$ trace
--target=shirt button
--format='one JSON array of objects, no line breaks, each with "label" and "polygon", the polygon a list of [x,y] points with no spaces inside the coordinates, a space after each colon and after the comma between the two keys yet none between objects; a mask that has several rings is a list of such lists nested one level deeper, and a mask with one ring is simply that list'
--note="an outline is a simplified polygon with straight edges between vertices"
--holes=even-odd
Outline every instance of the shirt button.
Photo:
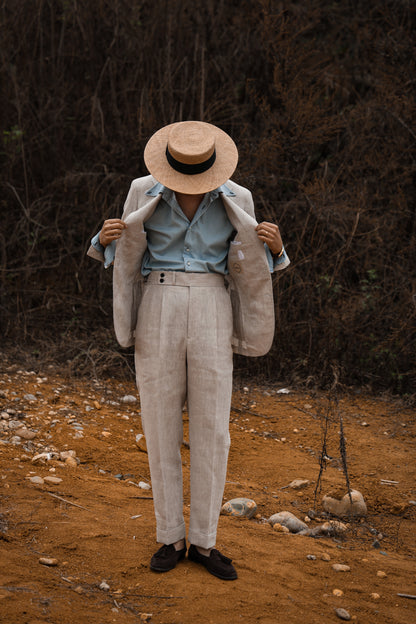
[{"label": "shirt button", "polygon": [[188,266],[190,266],[190,262],[188,260],[187,265]]},{"label": "shirt button", "polygon": [[188,253],[190,249],[189,248],[189,247],[186,247],[185,249]]}]

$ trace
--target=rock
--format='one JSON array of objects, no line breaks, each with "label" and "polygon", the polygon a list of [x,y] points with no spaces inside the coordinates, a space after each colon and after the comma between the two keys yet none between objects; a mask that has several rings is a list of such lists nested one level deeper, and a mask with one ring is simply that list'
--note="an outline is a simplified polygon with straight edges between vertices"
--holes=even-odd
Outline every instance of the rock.
[{"label": "rock", "polygon": [[279,523],[275,523],[272,528],[277,532],[288,533],[290,533],[289,529],[285,526]]},{"label": "rock", "polygon": [[327,553],[322,553],[321,558],[321,560],[326,561],[330,561],[331,559],[330,555]]},{"label": "rock", "polygon": [[64,461],[69,457],[75,458],[76,456],[76,452],[73,450],[67,450],[69,451],[64,451],[60,452],[59,456],[62,461]]},{"label": "rock", "polygon": [[332,592],[333,595],[337,597],[341,597],[345,594],[344,593],[342,590],[335,588]]},{"label": "rock", "polygon": [[67,465],[69,467],[74,467],[74,468],[78,466],[77,460],[74,457],[70,456],[65,459],[65,465]]},{"label": "rock", "polygon": [[308,554],[306,558],[309,560],[315,560],[318,558],[314,555],[310,554]]},{"label": "rock", "polygon": [[58,559],[54,558],[42,557],[38,559],[39,563],[46,566],[53,567],[58,565]]},{"label": "rock", "polygon": [[335,611],[336,615],[341,619],[347,621],[349,621],[351,618],[350,614],[345,609],[341,608],[336,608]]},{"label": "rock", "polygon": [[145,482],[141,481],[140,480],[139,484],[138,484],[140,488],[145,490],[149,490],[151,489],[151,485]]},{"label": "rock", "polygon": [[58,484],[62,482],[62,479],[58,477],[50,476],[46,476],[43,478],[45,482],[52,484]]},{"label": "rock", "polygon": [[124,395],[120,400],[122,403],[127,404],[133,404],[137,402],[137,398],[135,396],[129,395]]},{"label": "rock", "polygon": [[221,509],[221,514],[226,515],[237,517],[241,517],[252,518],[256,514],[257,510],[257,505],[254,500],[246,498],[236,498],[224,503]]},{"label": "rock", "polygon": [[38,476],[31,476],[33,477],[29,477],[29,481],[32,483],[41,485],[44,484],[44,480],[42,477]]},{"label": "rock", "polygon": [[374,600],[379,600],[380,598],[380,594],[376,593],[371,593],[370,597]]},{"label": "rock", "polygon": [[140,451],[148,453],[147,452],[147,446],[145,436],[142,434],[137,434],[135,440],[137,446]]},{"label": "rock", "polygon": [[37,434],[33,431],[27,429],[26,427],[15,430],[15,435],[16,435],[23,439],[27,440],[31,440],[35,438]]},{"label": "rock", "polygon": [[302,521],[298,519],[295,515],[290,512],[286,511],[282,511],[273,515],[269,518],[268,522],[273,526],[277,523],[279,523],[283,526],[288,528],[291,533],[298,533],[304,530],[308,530],[308,526]]},{"label": "rock", "polygon": [[99,586],[100,589],[104,591],[108,591],[110,588],[109,584],[105,581],[107,580],[103,580]]},{"label": "rock", "polygon": [[151,619],[153,614],[147,613],[142,613],[141,612],[140,617],[141,622],[149,622]]},{"label": "rock", "polygon": [[351,570],[350,566],[336,563],[332,565],[332,569],[337,572],[346,572]]},{"label": "rock", "polygon": [[387,577],[387,573],[383,571],[377,571],[377,577],[381,578],[385,578]]},{"label": "rock", "polygon": [[356,490],[351,490],[351,501],[349,494],[346,494],[340,499],[335,498],[328,495],[324,496],[322,502],[325,511],[337,517],[343,517],[351,515],[357,517],[361,517],[367,515],[367,507],[361,493]]},{"label": "rock", "polygon": [[35,401],[36,399],[36,397],[32,394],[27,394],[22,397],[26,400],[31,401]]},{"label": "rock", "polygon": [[299,489],[307,487],[309,485],[310,481],[305,479],[295,479],[290,483],[288,487],[292,489]]}]

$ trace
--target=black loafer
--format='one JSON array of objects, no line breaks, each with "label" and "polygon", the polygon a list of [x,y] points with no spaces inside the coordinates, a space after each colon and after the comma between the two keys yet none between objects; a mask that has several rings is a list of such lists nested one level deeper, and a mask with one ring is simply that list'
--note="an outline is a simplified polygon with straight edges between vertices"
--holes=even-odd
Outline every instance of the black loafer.
[{"label": "black loafer", "polygon": [[173,544],[168,545],[164,545],[152,556],[150,564],[150,568],[154,571],[159,572],[166,572],[174,568],[180,560],[184,559],[186,552],[186,546],[180,550],[176,550]]},{"label": "black loafer", "polygon": [[188,559],[194,562],[201,564],[213,575],[223,580],[234,580],[238,578],[237,572],[231,562],[232,560],[221,554],[217,549],[212,549],[209,556],[205,556],[200,553],[194,545],[191,545],[188,552]]}]

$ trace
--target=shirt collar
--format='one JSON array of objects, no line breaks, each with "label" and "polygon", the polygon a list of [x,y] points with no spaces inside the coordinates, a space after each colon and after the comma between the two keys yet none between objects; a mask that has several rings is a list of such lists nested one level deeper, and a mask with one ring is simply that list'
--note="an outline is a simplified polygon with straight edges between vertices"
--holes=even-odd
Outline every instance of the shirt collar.
[{"label": "shirt collar", "polygon": [[[224,184],[212,191],[211,191],[210,195],[212,200],[216,199],[220,193],[223,193],[224,195],[234,197],[235,193],[225,184]],[[147,196],[155,197],[160,194],[163,194],[165,190],[170,190],[160,183],[156,183],[155,185],[148,190],[145,194]]]}]

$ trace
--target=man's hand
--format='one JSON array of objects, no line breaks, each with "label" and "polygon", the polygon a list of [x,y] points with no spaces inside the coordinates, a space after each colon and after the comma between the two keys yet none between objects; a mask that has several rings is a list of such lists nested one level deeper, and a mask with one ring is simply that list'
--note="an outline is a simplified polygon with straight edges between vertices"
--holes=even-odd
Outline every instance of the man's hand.
[{"label": "man's hand", "polygon": [[261,222],[256,228],[259,239],[267,244],[269,248],[273,255],[279,255],[283,249],[283,245],[278,225],[268,222]]},{"label": "man's hand", "polygon": [[99,239],[101,244],[105,247],[114,240],[120,239],[123,230],[128,226],[120,219],[107,219],[104,223],[100,233]]}]

